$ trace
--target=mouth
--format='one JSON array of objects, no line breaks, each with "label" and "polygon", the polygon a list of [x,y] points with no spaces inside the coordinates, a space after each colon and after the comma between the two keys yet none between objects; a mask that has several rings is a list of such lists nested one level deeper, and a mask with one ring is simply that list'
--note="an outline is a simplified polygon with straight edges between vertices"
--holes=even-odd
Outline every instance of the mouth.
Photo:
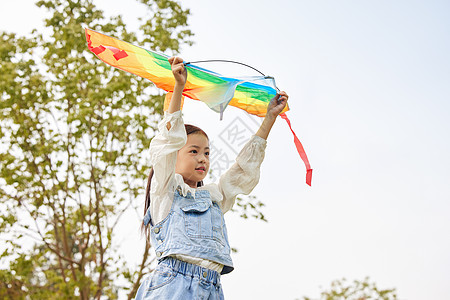
[{"label": "mouth", "polygon": [[203,167],[199,167],[195,169],[196,171],[205,172],[206,170],[206,168],[202,166]]}]

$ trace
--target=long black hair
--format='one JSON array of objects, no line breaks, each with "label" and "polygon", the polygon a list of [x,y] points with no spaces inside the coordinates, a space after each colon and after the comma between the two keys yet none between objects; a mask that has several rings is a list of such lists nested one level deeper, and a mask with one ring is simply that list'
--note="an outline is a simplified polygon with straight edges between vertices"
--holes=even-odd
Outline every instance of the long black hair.
[{"label": "long black hair", "polygon": [[[144,215],[144,217],[146,213],[150,206],[151,201],[150,196],[151,182],[154,172],[153,166],[149,173],[146,190],[145,196]],[[207,135],[203,130],[196,126],[188,124],[185,124],[185,128],[186,132],[187,135],[194,134],[202,134],[209,140],[208,136]],[[146,231],[146,234],[148,238],[148,236],[148,225],[146,227],[142,222],[141,229],[142,231]],[[197,183],[197,187],[199,187],[203,185],[203,181],[201,181]],[[153,225],[152,222],[150,219],[150,224]]]}]

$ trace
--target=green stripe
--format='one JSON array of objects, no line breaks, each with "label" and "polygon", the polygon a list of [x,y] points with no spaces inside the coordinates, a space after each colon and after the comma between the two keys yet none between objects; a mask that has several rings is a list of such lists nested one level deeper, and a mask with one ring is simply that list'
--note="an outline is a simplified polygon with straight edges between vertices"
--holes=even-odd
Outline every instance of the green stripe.
[{"label": "green stripe", "polygon": [[146,50],[148,54],[154,58],[155,59],[155,63],[164,68],[164,69],[171,70],[171,66],[167,59],[168,58],[164,56],[148,50]]},{"label": "green stripe", "polygon": [[216,76],[205,72],[203,71],[188,67],[187,68],[189,73],[195,77],[199,78],[199,79],[207,81],[212,83],[219,84],[227,83],[229,81],[227,81]]},{"label": "green stripe", "polygon": [[253,98],[256,100],[263,101],[261,102],[269,103],[271,99],[275,96],[275,94],[267,93],[269,92],[263,90],[245,87],[238,85],[236,89],[236,91],[238,91],[246,94],[247,96],[248,97]]},{"label": "green stripe", "polygon": [[[265,90],[246,87],[244,86],[238,85],[235,90],[245,94],[248,98],[253,99],[250,101],[260,101],[265,103],[269,103],[271,99],[276,95],[271,93],[270,93]],[[189,75],[215,84],[223,84],[229,82],[216,76],[203,71],[188,67],[187,68]],[[171,66],[166,57],[157,53],[146,50],[148,54],[152,56],[155,60],[155,63],[167,70],[171,70]]]}]

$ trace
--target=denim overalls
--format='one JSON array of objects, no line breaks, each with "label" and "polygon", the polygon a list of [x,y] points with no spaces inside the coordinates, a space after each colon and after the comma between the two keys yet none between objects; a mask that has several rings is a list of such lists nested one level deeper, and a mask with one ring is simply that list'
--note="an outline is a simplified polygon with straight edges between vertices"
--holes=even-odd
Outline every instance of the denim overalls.
[{"label": "denim overalls", "polygon": [[[151,242],[156,252],[158,264],[153,274],[142,283],[136,295],[136,299],[223,299],[223,295],[220,282],[220,276],[218,272],[172,258],[171,255],[182,254],[213,261],[224,265],[222,275],[233,271],[233,265],[230,254],[230,249],[224,217],[221,209],[216,202],[212,202],[209,191],[205,190],[196,190],[194,198],[189,191],[186,196],[182,195],[180,186],[174,193],[174,198],[171,210],[167,217],[159,223],[151,226]],[[144,225],[151,224],[150,208],[144,218]]]}]

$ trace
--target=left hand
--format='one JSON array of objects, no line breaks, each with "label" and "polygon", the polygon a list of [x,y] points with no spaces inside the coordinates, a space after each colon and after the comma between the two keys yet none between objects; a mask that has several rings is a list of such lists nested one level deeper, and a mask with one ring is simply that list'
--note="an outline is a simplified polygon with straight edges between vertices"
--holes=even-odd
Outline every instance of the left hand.
[{"label": "left hand", "polygon": [[183,59],[179,57],[170,57],[168,60],[171,65],[172,72],[175,79],[176,83],[184,87],[186,83],[187,79],[187,71],[183,63]]},{"label": "left hand", "polygon": [[286,106],[287,105],[287,101],[289,97],[284,91],[280,91],[274,98],[272,98],[268,106],[266,115],[276,118]]}]

